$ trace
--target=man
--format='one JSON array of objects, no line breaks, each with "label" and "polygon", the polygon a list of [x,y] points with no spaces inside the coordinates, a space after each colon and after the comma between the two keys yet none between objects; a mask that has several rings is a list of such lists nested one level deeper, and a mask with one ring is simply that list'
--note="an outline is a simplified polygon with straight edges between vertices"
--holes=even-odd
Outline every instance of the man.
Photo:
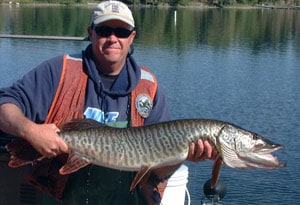
[{"label": "man", "polygon": [[[80,55],[59,56],[44,62],[28,73],[21,79],[8,88],[0,89],[0,129],[5,132],[16,136],[29,142],[35,150],[45,157],[52,159],[68,151],[68,147],[58,135],[58,122],[65,113],[72,112],[73,102],[77,102],[79,98],[67,99],[70,93],[77,89],[84,98],[82,106],[79,110],[84,116],[112,126],[123,127],[136,126],[140,124],[149,124],[170,120],[171,116],[167,105],[165,96],[160,86],[156,87],[155,78],[150,71],[138,66],[131,55],[131,47],[136,34],[134,20],[131,12],[125,4],[117,1],[109,1],[98,4],[92,14],[91,24],[88,28],[88,36],[91,43]],[[95,166],[88,166],[69,176],[63,194],[62,203],[45,197],[44,204],[54,204],[58,203],[67,204],[146,204],[159,204],[161,197],[155,197],[155,191],[136,188],[129,193],[129,187],[135,173],[121,171]],[[198,161],[203,159],[212,158],[212,148],[208,142],[199,140],[196,144],[191,143],[187,160]],[[76,65],[83,74],[71,71],[68,75],[76,77],[87,76],[86,81],[66,80],[62,76],[69,70],[74,69],[71,65]],[[167,179],[168,174],[173,172],[175,168],[156,170],[155,174],[156,179]],[[141,90],[146,86],[155,91],[146,95]],[[64,105],[59,108],[58,102],[70,102],[71,106]],[[65,91],[60,91],[64,85],[71,87]],[[84,91],[77,87],[83,81]],[[52,110],[63,108],[54,115]],[[137,117],[131,113],[138,113]],[[61,92],[65,92],[63,98]]]}]

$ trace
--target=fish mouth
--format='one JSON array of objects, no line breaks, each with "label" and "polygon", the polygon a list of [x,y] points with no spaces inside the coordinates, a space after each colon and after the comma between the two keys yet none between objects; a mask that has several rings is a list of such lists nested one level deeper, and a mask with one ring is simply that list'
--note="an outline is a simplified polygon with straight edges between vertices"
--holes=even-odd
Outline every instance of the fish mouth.
[{"label": "fish mouth", "polygon": [[284,146],[276,144],[271,144],[273,145],[267,145],[263,147],[254,148],[253,152],[255,153],[262,154],[269,154],[281,149],[284,149]]},{"label": "fish mouth", "polygon": [[238,153],[238,158],[243,161],[244,161],[245,168],[257,168],[272,169],[276,168],[285,167],[287,163],[280,162],[277,157],[272,154],[274,152],[281,149],[284,149],[284,147],[280,145],[273,145],[266,147],[255,151],[255,152],[242,153]]}]

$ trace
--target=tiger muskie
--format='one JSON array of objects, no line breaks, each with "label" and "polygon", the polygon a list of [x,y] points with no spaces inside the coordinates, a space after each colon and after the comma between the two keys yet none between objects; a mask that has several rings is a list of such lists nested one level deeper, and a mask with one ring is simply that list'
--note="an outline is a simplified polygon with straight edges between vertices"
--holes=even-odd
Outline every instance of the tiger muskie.
[{"label": "tiger muskie", "polygon": [[[279,162],[277,158],[270,153],[284,147],[274,143],[254,133],[245,130],[232,124],[223,121],[198,119],[188,120],[177,120],[139,127],[123,128],[115,128],[101,124],[92,120],[83,119],[79,120],[75,120],[65,123],[59,134],[69,147],[69,156],[67,162],[59,170],[60,174],[70,174],[89,164],[93,164],[119,170],[128,171],[139,171],[131,184],[130,190],[140,183],[144,176],[157,168],[173,165],[181,164],[187,157],[190,143],[195,142],[199,139],[208,140],[219,153],[213,164],[211,185],[212,189],[217,183],[222,164],[226,165],[233,168],[256,168],[271,169],[281,167],[286,167],[284,163]],[[13,145],[8,144],[7,149],[12,155],[9,167],[17,167],[34,162],[31,160],[20,159],[20,154],[15,150]]]}]

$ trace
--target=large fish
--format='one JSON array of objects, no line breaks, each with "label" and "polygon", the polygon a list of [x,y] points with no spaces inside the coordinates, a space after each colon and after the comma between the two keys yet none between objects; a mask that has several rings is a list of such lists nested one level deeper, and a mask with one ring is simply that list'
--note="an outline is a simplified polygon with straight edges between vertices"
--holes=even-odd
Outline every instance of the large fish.
[{"label": "large fish", "polygon": [[[273,143],[257,134],[250,132],[232,124],[221,121],[213,120],[177,120],[139,127],[129,128],[115,128],[107,126],[91,120],[83,119],[85,120],[74,120],[65,124],[58,135],[66,142],[70,150],[68,161],[64,166],[60,168],[60,174],[69,174],[89,164],[93,164],[119,170],[130,171],[138,171],[138,172],[130,187],[131,190],[151,171],[158,168],[182,163],[186,158],[188,154],[189,144],[201,139],[210,141],[214,148],[218,150],[219,155],[213,164],[211,186],[214,187],[219,177],[220,170],[223,163],[228,166],[234,168],[256,168],[271,169],[285,166],[285,164],[278,161],[276,157],[271,154],[274,151],[283,148],[283,146]],[[13,144],[8,144],[7,149],[12,155],[9,167],[18,167],[34,161],[28,159],[21,159],[21,155]],[[31,156],[39,157],[36,154]]]}]

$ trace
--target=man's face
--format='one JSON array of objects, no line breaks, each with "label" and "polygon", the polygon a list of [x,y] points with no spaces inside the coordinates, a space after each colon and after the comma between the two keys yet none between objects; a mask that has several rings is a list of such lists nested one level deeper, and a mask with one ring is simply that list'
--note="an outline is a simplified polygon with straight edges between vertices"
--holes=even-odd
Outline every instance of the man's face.
[{"label": "man's face", "polygon": [[96,28],[89,28],[88,30],[89,34],[89,38],[92,43],[93,51],[97,62],[105,62],[105,64],[125,63],[125,60],[135,36],[137,32],[133,31],[128,33],[128,38],[125,31],[125,38],[124,36],[124,32],[122,32],[122,29],[132,30],[131,26],[121,21],[115,20],[110,20],[94,26]]}]

